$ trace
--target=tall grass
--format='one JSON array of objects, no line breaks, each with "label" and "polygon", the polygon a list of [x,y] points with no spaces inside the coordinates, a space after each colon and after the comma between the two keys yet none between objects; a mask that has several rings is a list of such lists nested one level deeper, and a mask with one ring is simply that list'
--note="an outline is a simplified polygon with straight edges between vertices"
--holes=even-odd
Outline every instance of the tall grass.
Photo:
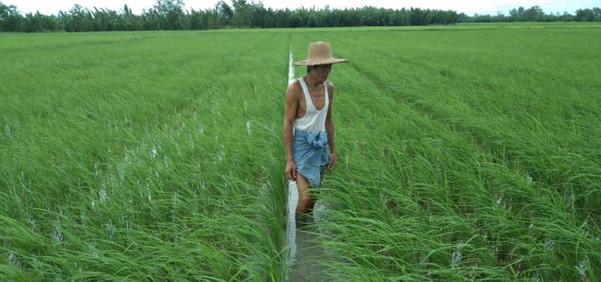
[{"label": "tall grass", "polygon": [[[552,30],[487,27],[483,30],[459,29],[430,30],[425,32],[392,29],[380,32],[357,30],[349,37],[350,32],[311,34],[310,38],[324,37],[335,45],[336,55],[352,59],[348,66],[335,67],[332,78],[338,86],[335,117],[342,170],[326,178],[325,190],[318,195],[331,207],[320,224],[324,234],[322,244],[341,260],[323,260],[334,270],[330,278],[343,281],[412,280],[523,280],[544,281],[567,280],[594,281],[601,274],[600,236],[598,143],[600,101],[594,91],[601,86],[599,69],[595,67],[600,61],[591,45],[599,44],[599,27],[577,28],[556,26]],[[575,42],[588,42],[576,47]]]},{"label": "tall grass", "polygon": [[[597,281],[601,275],[599,192],[599,100],[595,92],[601,85],[595,46],[599,45],[599,25],[555,25],[549,26],[500,25],[464,25],[456,27],[327,29],[61,34],[0,34],[0,260],[0,276],[6,280],[134,280],[281,281],[287,277],[284,237],[285,187],[281,125],[289,46],[297,59],[303,59],[308,41],[325,40],[332,42],[335,56],[352,59],[349,64],[334,66],[330,78],[337,87],[334,106],[339,166],[325,176],[318,198],[327,209],[321,211],[316,229],[326,257],[316,259],[330,270],[320,280],[338,281],[511,280],[554,281]],[[297,77],[306,71],[297,67]]]},{"label": "tall grass", "polygon": [[[281,130],[275,120],[281,119],[281,112],[272,105],[280,99],[285,73],[265,72],[263,79],[256,79],[259,67],[274,69],[286,62],[288,45],[284,39],[279,40],[280,56],[255,48],[273,36],[268,33],[230,35],[193,32],[189,33],[139,33],[7,35],[11,40],[23,41],[22,45],[6,46],[2,52],[0,123],[3,127],[0,171],[1,201],[0,253],[3,259],[0,276],[10,280],[198,280],[220,281],[241,280],[283,280],[283,223],[284,181],[280,179]],[[251,55],[239,50],[255,50]]]}]

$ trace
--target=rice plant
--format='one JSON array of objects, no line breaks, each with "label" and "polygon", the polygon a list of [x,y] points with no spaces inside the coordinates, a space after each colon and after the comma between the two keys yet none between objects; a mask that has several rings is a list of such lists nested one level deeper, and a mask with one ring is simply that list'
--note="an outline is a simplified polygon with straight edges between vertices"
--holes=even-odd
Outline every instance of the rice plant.
[{"label": "rice plant", "polygon": [[[58,280],[117,280],[284,281],[289,275],[284,238],[286,196],[281,129],[290,46],[296,58],[302,58],[308,42],[318,40],[331,41],[336,56],[351,59],[349,64],[334,67],[330,78],[337,87],[334,108],[338,153],[338,167],[327,173],[317,196],[320,203],[314,230],[324,256],[312,259],[327,270],[313,280],[336,281],[520,280],[539,281],[597,281],[601,275],[601,215],[599,211],[601,101],[595,91],[601,88],[598,50],[600,25],[555,23],[548,25],[465,25],[442,27],[263,30],[230,30],[207,32],[169,32],[0,34],[0,276],[15,281]],[[297,67],[296,77],[306,71]]]}]

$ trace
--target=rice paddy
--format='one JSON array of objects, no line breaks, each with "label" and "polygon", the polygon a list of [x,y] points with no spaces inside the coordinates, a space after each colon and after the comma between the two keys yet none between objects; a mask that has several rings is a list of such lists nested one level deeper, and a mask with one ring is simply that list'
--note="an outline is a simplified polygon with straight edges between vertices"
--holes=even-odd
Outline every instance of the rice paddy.
[{"label": "rice paddy", "polygon": [[[598,94],[601,87],[601,24],[556,24],[462,25],[447,27],[245,30],[167,32],[0,34],[0,277],[10,281],[63,280],[165,281],[170,280],[235,281],[284,281],[289,278],[288,252],[285,241],[287,196],[282,139],[283,111],[290,47],[296,60],[304,58],[307,43],[318,40],[330,41],[336,57],[350,58],[349,64],[335,65],[329,78],[336,85],[335,116],[338,168],[326,174],[318,196],[321,207],[314,233],[326,257],[311,259],[329,269],[313,279],[327,281],[402,281],[455,280],[596,281],[601,279],[601,101]],[[296,77],[307,71],[297,67]]]}]

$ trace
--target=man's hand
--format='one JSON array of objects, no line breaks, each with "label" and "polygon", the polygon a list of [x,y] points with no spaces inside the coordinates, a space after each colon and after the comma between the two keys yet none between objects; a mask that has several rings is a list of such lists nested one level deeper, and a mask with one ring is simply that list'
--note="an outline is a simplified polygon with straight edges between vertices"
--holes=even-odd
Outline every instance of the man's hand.
[{"label": "man's hand", "polygon": [[297,176],[296,166],[294,162],[294,161],[289,160],[291,161],[287,161],[285,172],[285,174],[288,180],[295,181]]},{"label": "man's hand", "polygon": [[336,154],[334,153],[330,153],[329,156],[329,162],[327,167],[330,169],[333,169],[335,167],[336,163]]}]

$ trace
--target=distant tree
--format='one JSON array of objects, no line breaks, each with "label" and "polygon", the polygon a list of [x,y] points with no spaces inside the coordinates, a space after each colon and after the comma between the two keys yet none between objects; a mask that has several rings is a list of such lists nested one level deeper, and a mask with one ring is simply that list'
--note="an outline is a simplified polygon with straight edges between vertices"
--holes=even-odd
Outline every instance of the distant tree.
[{"label": "distant tree", "polygon": [[130,9],[126,3],[123,8],[123,13],[120,18],[121,18],[122,23],[124,30],[137,30],[141,29],[141,26],[140,21],[138,16],[134,15],[131,9],[131,7]]},{"label": "distant tree", "polygon": [[518,7],[520,8],[510,10],[510,17],[511,21],[524,21],[525,19],[525,11],[524,7]]},{"label": "distant tree", "polygon": [[20,31],[20,24],[23,18],[17,10],[17,7],[12,5],[8,6],[0,2],[0,31],[7,31],[11,32]]},{"label": "distant tree", "polygon": [[115,15],[111,13],[112,11],[106,9],[94,7],[94,11],[91,11],[93,19],[91,25],[91,31],[108,31],[119,30],[115,28],[116,22]]},{"label": "distant tree", "polygon": [[329,5],[322,9],[300,7],[296,10],[284,9],[274,10],[270,8],[265,8],[260,0],[232,0],[232,6],[221,0],[213,8],[200,11],[191,10],[190,12],[184,10],[184,0],[157,0],[156,4],[148,10],[143,10],[140,15],[135,15],[128,6],[124,5],[122,10],[115,11],[104,8],[94,8],[90,10],[77,4],[68,12],[60,11],[57,16],[46,16],[39,13],[29,13],[22,17],[15,6],[8,6],[0,3],[0,31],[20,31],[31,32],[61,30],[70,32],[93,31],[161,30],[204,29],[217,29],[227,27],[248,28],[335,27],[368,26],[393,26],[447,24],[462,22],[548,21],[601,21],[601,9],[597,7],[590,9],[578,9],[576,15],[553,13],[545,14],[540,6],[534,6],[527,9],[520,7],[510,10],[508,17],[499,11],[495,16],[475,14],[471,17],[455,11],[434,10],[415,8],[397,10],[366,6],[361,8],[339,9],[330,9]]},{"label": "distant tree", "polygon": [[221,18],[221,24],[222,26],[226,26],[230,25],[232,20],[234,16],[234,12],[230,6],[222,0],[216,4],[216,5],[215,9],[217,13]]},{"label": "distant tree", "polygon": [[248,4],[246,0],[232,0],[233,12],[234,12],[232,22],[233,26],[238,27],[252,27],[252,15],[253,9],[251,4]]},{"label": "distant tree", "polygon": [[29,32],[53,31],[57,29],[56,22],[56,17],[52,16],[48,16],[41,14],[39,11],[34,14],[30,13],[26,14],[25,18],[21,22],[21,26],[20,31]]},{"label": "distant tree", "polygon": [[262,2],[257,2],[259,3],[255,3],[251,4],[251,27],[256,28],[264,28],[268,27],[267,24],[268,17],[269,11],[264,7]]},{"label": "distant tree", "polygon": [[91,31],[92,22],[90,20],[92,17],[89,10],[78,4],[75,4],[72,9],[69,10],[69,14],[64,17],[66,31],[71,32]]},{"label": "distant tree", "polygon": [[595,12],[591,9],[579,9],[576,11],[575,20],[578,21],[594,21],[595,19]]},{"label": "distant tree", "polygon": [[156,4],[154,7],[159,17],[160,25],[162,29],[173,30],[177,30],[184,29],[184,22],[185,18],[184,7],[185,6],[183,0],[157,0]]},{"label": "distant tree", "polygon": [[527,21],[541,21],[544,15],[545,15],[541,7],[539,6],[534,6],[524,11],[524,20]]},{"label": "distant tree", "polygon": [[426,10],[422,10],[418,8],[411,8],[411,12],[410,23],[412,25],[426,25],[430,24],[430,21],[432,16],[430,12]]},{"label": "distant tree", "polygon": [[144,11],[143,15],[142,13],[143,30],[158,30],[162,29],[161,24],[161,18],[159,14],[154,8],[150,8],[148,11]]},{"label": "distant tree", "polygon": [[567,12],[564,12],[559,18],[559,20],[565,22],[574,21],[574,16]]}]

